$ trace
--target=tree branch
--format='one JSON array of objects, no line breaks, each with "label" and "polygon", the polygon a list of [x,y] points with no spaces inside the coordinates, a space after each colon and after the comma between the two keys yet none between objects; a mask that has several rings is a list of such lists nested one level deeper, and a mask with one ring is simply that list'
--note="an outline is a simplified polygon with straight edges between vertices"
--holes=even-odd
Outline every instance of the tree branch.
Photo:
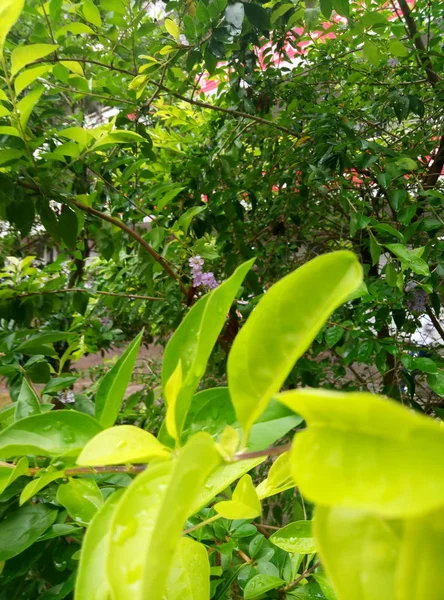
[{"label": "tree branch", "polygon": [[17,297],[23,298],[41,295],[46,295],[68,293],[86,293],[90,295],[94,295],[96,294],[115,297],[129,298],[131,299],[146,300],[159,301],[166,299],[162,297],[156,297],[143,295],[112,292],[108,292],[99,290],[90,290],[83,288],[65,288],[67,289],[49,290],[44,290],[17,294]]},{"label": "tree branch", "polygon": [[80,210],[86,213],[108,222],[121,229],[140,244],[148,253],[162,268],[171,278],[178,282],[182,292],[187,296],[188,294],[188,290],[181,280],[178,274],[174,271],[170,267],[163,257],[159,254],[146,242],[142,236],[121,221],[105,213],[103,213],[93,208],[71,199],[70,203]]}]

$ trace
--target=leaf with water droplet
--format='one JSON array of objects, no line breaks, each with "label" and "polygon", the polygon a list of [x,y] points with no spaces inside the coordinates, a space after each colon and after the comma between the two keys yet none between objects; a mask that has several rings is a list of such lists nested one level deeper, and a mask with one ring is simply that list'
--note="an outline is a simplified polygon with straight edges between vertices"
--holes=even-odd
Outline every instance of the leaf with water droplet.
[{"label": "leaf with water droplet", "polygon": [[110,588],[106,571],[106,565],[108,550],[111,540],[111,522],[117,505],[125,490],[118,490],[110,496],[104,505],[97,511],[88,528],[82,546],[74,599],[77,600],[105,600],[109,598],[110,592]]},{"label": "leaf with water droplet", "polygon": [[164,446],[150,433],[137,427],[130,425],[117,426],[104,430],[87,443],[77,460],[77,464],[85,466],[121,464],[130,463],[144,463],[155,458],[161,458],[168,459],[171,455],[171,450]]},{"label": "leaf with water droplet", "polygon": [[210,597],[210,565],[207,551],[204,545],[187,537],[179,539],[167,580],[165,596],[167,600],[208,600]]},{"label": "leaf with water droplet", "polygon": [[86,443],[102,429],[98,422],[88,415],[71,410],[61,410],[35,415],[16,421],[0,433],[0,456],[8,458],[25,454],[29,455],[50,456],[68,455],[73,456],[77,455]]},{"label": "leaf with water droplet", "polygon": [[286,551],[297,554],[312,554],[316,552],[315,540],[312,531],[312,521],[298,521],[289,524],[275,532],[269,539],[273,544]]},{"label": "leaf with water droplet", "polygon": [[244,600],[252,600],[261,596],[267,592],[274,589],[284,585],[285,583],[283,580],[277,577],[269,575],[259,574],[250,579],[247,584],[244,590]]},{"label": "leaf with water droplet", "polygon": [[91,520],[97,511],[103,504],[103,498],[99,488],[94,480],[90,479],[77,479],[71,478],[68,483],[60,485],[57,491],[57,501],[66,508],[70,517],[76,522],[82,524],[88,524]]}]

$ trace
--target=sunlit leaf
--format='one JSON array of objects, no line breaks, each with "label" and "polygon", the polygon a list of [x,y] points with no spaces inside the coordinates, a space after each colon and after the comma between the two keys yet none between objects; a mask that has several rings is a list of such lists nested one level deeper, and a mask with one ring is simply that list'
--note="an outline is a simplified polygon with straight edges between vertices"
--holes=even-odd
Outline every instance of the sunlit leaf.
[{"label": "sunlit leaf", "polygon": [[284,527],[273,533],[269,538],[272,543],[287,552],[302,554],[312,554],[316,552],[316,546],[312,531],[312,521],[296,521],[288,524]]},{"label": "sunlit leaf", "polygon": [[161,444],[153,435],[146,431],[137,427],[130,425],[123,425],[110,428],[101,432],[87,443],[77,460],[77,464],[86,466],[119,464],[130,463],[143,463],[155,458],[168,458],[170,455],[170,450]]},{"label": "sunlit leaf", "polygon": [[309,262],[274,285],[264,296],[235,339],[228,360],[228,379],[231,398],[246,438],[252,425],[264,410],[273,395],[278,392],[296,361],[307,349],[329,316],[362,281],[362,269],[353,253],[340,251],[321,256]]},{"label": "sunlit leaf", "polygon": [[165,595],[166,600],[208,600],[210,597],[210,565],[207,550],[205,546],[187,537],[179,539],[167,581]]},{"label": "sunlit leaf", "polygon": [[225,518],[233,520],[238,519],[251,519],[255,518],[261,514],[261,505],[256,490],[253,485],[250,475],[244,475],[238,483],[233,493],[231,501],[222,501],[215,504],[214,508],[219,515]]},{"label": "sunlit leaf", "polygon": [[292,471],[296,483],[305,497],[319,504],[371,511],[389,517],[413,516],[435,509],[444,504],[444,466],[439,458],[444,450],[444,431],[438,423],[385,398],[367,393],[352,392],[348,393],[305,388],[281,393],[279,399],[306,419],[309,429],[296,434],[291,453]]},{"label": "sunlit leaf", "polygon": [[21,69],[30,63],[42,58],[52,53],[60,47],[54,44],[31,44],[33,45],[18,46],[13,52],[11,58],[11,77],[15,76]]}]

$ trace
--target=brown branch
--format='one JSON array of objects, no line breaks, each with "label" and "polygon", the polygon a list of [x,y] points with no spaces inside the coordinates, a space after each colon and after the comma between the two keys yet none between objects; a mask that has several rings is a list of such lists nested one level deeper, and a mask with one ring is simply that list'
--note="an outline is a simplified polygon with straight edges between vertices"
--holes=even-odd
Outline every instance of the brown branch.
[{"label": "brown branch", "polygon": [[436,330],[444,341],[444,329],[435,315],[434,312],[430,306],[426,306],[426,312],[429,317],[431,320]]},{"label": "brown branch", "polygon": [[187,296],[189,291],[180,279],[179,275],[174,271],[171,268],[162,256],[155,251],[145,240],[142,236],[121,221],[105,213],[103,213],[93,208],[71,199],[70,203],[80,210],[86,213],[108,222],[119,228],[139,243],[148,253],[162,268],[171,278],[178,282],[182,292]]},{"label": "brown branch", "polygon": [[291,443],[283,445],[269,448],[264,450],[249,452],[242,452],[235,455],[235,460],[242,460],[256,458],[264,456],[264,457],[269,456],[275,456],[280,455],[286,452],[291,449]]},{"label": "brown branch", "polygon": [[434,86],[441,80],[434,70],[430,59],[421,37],[417,29],[416,23],[411,14],[411,11],[406,0],[398,0],[398,3],[405,21],[407,30],[410,38],[413,42],[419,53],[419,58],[421,63],[425,69],[428,81]]},{"label": "brown branch", "polygon": [[116,297],[144,300],[165,300],[165,298],[134,294],[129,294],[113,292],[109,292],[97,290],[90,290],[83,288],[65,288],[67,289],[49,290],[45,290],[23,293],[16,296],[22,298],[30,297],[40,295],[60,294],[65,293],[87,293],[91,295],[97,294],[102,295]]},{"label": "brown branch", "polygon": [[315,571],[321,564],[321,562],[320,561],[316,561],[311,567],[305,570],[302,574],[289,584],[283,588],[282,587],[282,591],[288,592],[295,588],[299,583],[309,575]]}]

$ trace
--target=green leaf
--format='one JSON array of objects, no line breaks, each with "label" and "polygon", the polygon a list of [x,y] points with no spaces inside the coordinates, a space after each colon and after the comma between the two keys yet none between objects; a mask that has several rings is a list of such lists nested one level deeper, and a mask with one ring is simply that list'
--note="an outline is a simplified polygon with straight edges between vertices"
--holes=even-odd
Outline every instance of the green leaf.
[{"label": "green leaf", "polygon": [[403,264],[407,268],[411,269],[413,272],[421,275],[430,276],[430,271],[428,266],[426,262],[415,253],[415,251],[410,250],[403,245],[396,243],[391,244],[385,244],[385,247],[391,251]]},{"label": "green leaf", "polygon": [[31,454],[45,456],[58,456],[63,454],[76,455],[90,439],[102,429],[95,419],[85,414],[69,410],[61,410],[53,412],[37,414],[17,421],[4,430],[0,432],[0,455],[3,459],[25,454]]},{"label": "green leaf", "polygon": [[405,45],[400,41],[398,40],[394,40],[389,43],[389,52],[396,57],[401,58],[403,58],[409,55],[409,52]]},{"label": "green leaf", "polygon": [[318,257],[278,282],[268,290],[235,339],[228,358],[228,379],[231,398],[246,438],[253,423],[264,410],[271,398],[281,387],[296,361],[307,349],[329,316],[362,281],[362,269],[354,255],[344,250]]},{"label": "green leaf", "polygon": [[294,4],[290,3],[284,3],[286,4],[282,4],[275,9],[273,11],[271,17],[271,23],[274,24],[278,19],[289,11],[289,10],[294,8]]},{"label": "green leaf", "polygon": [[78,220],[76,212],[71,209],[65,205],[62,209],[59,219],[59,230],[62,238],[69,250],[74,250],[76,246],[78,230]]},{"label": "green leaf", "polygon": [[284,436],[292,429],[296,427],[302,422],[302,418],[293,414],[287,409],[283,411],[281,409],[283,408],[278,401],[272,399],[264,412],[257,421],[251,428],[247,447],[248,451],[256,451],[265,449]]},{"label": "green leaf", "polygon": [[244,589],[244,600],[252,600],[256,598],[263,597],[264,594],[269,591],[285,585],[284,581],[278,577],[264,574],[259,574],[250,579]]},{"label": "green leaf", "polygon": [[298,554],[312,554],[316,552],[316,548],[312,530],[312,521],[298,521],[289,524],[275,532],[269,539],[270,542],[287,552]]},{"label": "green leaf", "polygon": [[193,395],[205,371],[207,363],[215,343],[225,322],[226,316],[240,286],[253,261],[248,261],[239,267],[231,277],[196,302],[190,310],[170,340],[165,350],[162,369],[162,383],[165,394],[167,384],[176,369],[180,360],[182,367],[182,386],[179,392],[174,406],[170,408],[168,396],[166,398],[169,412],[174,411],[176,428],[170,434],[181,434]]},{"label": "green leaf", "polygon": [[11,29],[18,19],[24,7],[24,0],[2,0],[0,7],[0,55],[2,52],[6,37]]},{"label": "green leaf", "polygon": [[98,28],[102,28],[102,22],[100,12],[96,5],[94,4],[93,0],[83,0],[83,6],[82,8],[84,17],[88,22],[92,24]]},{"label": "green leaf", "polygon": [[8,514],[9,515],[0,522],[0,560],[5,561],[21,553],[33,544],[53,523],[57,516],[57,511],[50,508],[45,504],[37,504],[22,507]]},{"label": "green leaf", "polygon": [[28,86],[32,83],[38,78],[42,76],[53,69],[51,65],[42,65],[40,66],[32,67],[19,74],[16,78],[14,82],[14,86],[15,92],[17,96]]},{"label": "green leaf", "polygon": [[124,395],[134,369],[143,334],[143,329],[131,343],[115,364],[103,378],[99,385],[96,396],[96,417],[104,428],[111,427],[117,419]]},{"label": "green leaf", "polygon": [[0,151],[0,166],[5,166],[14,162],[15,162],[24,156],[24,152],[22,150],[12,149],[5,149]]},{"label": "green leaf", "polygon": [[111,544],[111,523],[115,513],[117,505],[121,498],[124,490],[118,490],[110,496],[103,506],[96,512],[87,530],[82,546],[80,558],[78,576],[77,576],[74,600],[99,600],[106,597],[110,593],[110,589],[106,572],[106,563],[109,545]]},{"label": "green leaf", "polygon": [[374,235],[370,232],[369,233],[369,242],[370,252],[372,260],[372,264],[373,266],[377,265],[382,252],[380,244],[379,244]]},{"label": "green leaf", "polygon": [[266,479],[259,484],[256,489],[258,496],[261,500],[296,486],[294,479],[293,479],[289,452],[285,452],[277,458],[270,468]]},{"label": "green leaf", "polygon": [[320,9],[323,16],[328,19],[332,16],[331,15],[333,8],[333,0],[320,0]]},{"label": "green leaf", "polygon": [[400,547],[400,528],[396,521],[388,521],[378,516],[355,510],[337,507],[330,508],[318,506],[315,513],[314,528],[317,546],[322,558],[322,562],[341,600],[373,600],[376,592],[378,600],[389,600],[400,599],[396,592],[395,577]]},{"label": "green leaf", "polygon": [[444,432],[438,423],[383,397],[359,392],[345,393],[306,388],[282,393],[279,399],[307,420],[308,429],[296,435],[291,452],[291,459],[293,476],[303,495],[317,504],[371,511],[389,517],[412,516],[433,510],[444,504],[444,466],[439,458],[444,450]]},{"label": "green leaf", "polygon": [[43,86],[38,86],[30,92],[17,103],[17,109],[20,115],[20,123],[23,130],[26,128],[28,121],[33,110],[36,105],[40,99],[41,95],[43,94],[44,88]]},{"label": "green leaf", "polygon": [[103,498],[97,483],[91,479],[77,479],[71,478],[68,483],[60,485],[57,491],[57,502],[66,508],[70,517],[77,523],[85,525],[90,522],[97,511],[103,504]]},{"label": "green leaf", "polygon": [[210,565],[207,551],[205,546],[188,537],[179,539],[168,577],[166,587],[165,600],[208,600],[210,597]]},{"label": "green leaf", "polygon": [[21,493],[19,502],[20,506],[29,500],[50,483],[56,479],[64,477],[64,471],[57,471],[54,467],[50,467],[46,470],[40,469],[38,473],[39,476],[27,484],[23,489]]},{"label": "green leaf", "polygon": [[269,31],[271,27],[269,14],[261,5],[251,2],[246,2],[243,4],[245,12],[245,15],[252,25],[261,31]]},{"label": "green leaf", "polygon": [[378,66],[384,57],[384,56],[380,51],[377,45],[370,41],[366,41],[363,45],[363,52],[364,56],[370,64],[374,66]]},{"label": "green leaf", "polygon": [[171,19],[166,19],[164,24],[167,31],[175,40],[179,40],[180,36],[180,29],[176,22],[175,22]]},{"label": "green leaf", "polygon": [[94,139],[92,134],[87,130],[80,127],[70,127],[58,131],[57,134],[61,137],[69,139],[74,141],[78,143],[82,149],[88,145],[90,141]]},{"label": "green leaf", "polygon": [[13,77],[25,66],[52,53],[60,47],[54,44],[31,44],[33,45],[19,46],[13,51],[11,58],[11,77]]},{"label": "green leaf", "polygon": [[325,333],[325,338],[328,348],[332,348],[340,341],[344,334],[344,329],[339,326],[333,326],[328,329]]},{"label": "green leaf", "polygon": [[195,435],[182,450],[174,467],[173,473],[155,524],[150,544],[145,559],[145,574],[144,572],[142,598],[161,598],[164,591],[172,559],[185,522],[192,515],[191,510],[201,489],[212,471],[220,464],[220,456],[211,437],[206,432]]},{"label": "green leaf", "polygon": [[8,486],[12,484],[17,478],[28,473],[28,469],[29,465],[27,457],[22,457],[14,467],[14,468],[0,466],[0,494],[2,494]]},{"label": "green leaf", "polygon": [[164,458],[166,459],[170,457],[170,450],[161,444],[153,435],[146,431],[137,427],[130,425],[122,425],[106,429],[98,434],[87,443],[77,460],[77,464],[84,466],[109,465],[131,463],[144,463],[155,458]]},{"label": "green leaf", "polygon": [[123,130],[116,130],[112,132],[107,134],[106,134],[97,140],[97,141],[92,147],[89,151],[94,151],[103,146],[109,145],[113,145],[123,143],[133,143],[137,142],[142,143],[146,143],[146,139],[140,135],[135,132]]},{"label": "green leaf", "polygon": [[202,433],[197,435],[182,449],[176,461],[153,464],[144,472],[138,476],[125,492],[116,510],[111,529],[113,543],[110,548],[107,564],[107,571],[113,595],[121,600],[141,600],[145,598],[162,598],[171,564],[185,521],[192,514],[191,509],[204,482],[220,461],[220,457],[212,439],[206,434]]},{"label": "green leaf", "polygon": [[122,600],[140,600],[141,596],[143,572],[145,568],[145,557],[152,537],[155,520],[157,519],[171,476],[172,462],[163,463],[149,465],[146,471],[137,476],[133,482],[125,491],[115,510],[111,523],[110,538],[113,542],[109,546],[106,564],[106,571],[109,583],[113,596]]},{"label": "green leaf", "polygon": [[252,469],[266,460],[265,456],[260,458],[247,459],[228,464],[222,465],[216,468],[212,474],[206,479],[204,487],[200,490],[189,514],[195,514],[204,507],[208,505],[213,498],[223,491],[235,481]]},{"label": "green leaf", "polygon": [[332,0],[333,9],[340,15],[346,17],[348,17],[350,12],[349,0]]},{"label": "green leaf", "polygon": [[253,485],[250,475],[244,475],[240,480],[233,493],[232,500],[216,503],[213,507],[219,515],[230,520],[245,519],[252,519],[258,517],[261,513],[261,505],[256,490]]},{"label": "green leaf", "polygon": [[438,368],[436,364],[432,359],[424,357],[417,357],[413,359],[413,368],[418,369],[423,372],[431,374],[438,374]]},{"label": "green leaf", "polygon": [[19,395],[17,400],[15,414],[15,421],[41,412],[39,399],[33,389],[30,385],[26,377],[23,377],[22,383]]},{"label": "green leaf", "polygon": [[56,39],[66,35],[67,33],[71,33],[75,35],[89,34],[93,34],[95,33],[93,29],[87,25],[83,23],[74,22],[63,26],[55,32],[55,37]]},{"label": "green leaf", "polygon": [[441,372],[435,375],[432,374],[427,376],[427,383],[435,393],[444,398],[444,373]]}]

